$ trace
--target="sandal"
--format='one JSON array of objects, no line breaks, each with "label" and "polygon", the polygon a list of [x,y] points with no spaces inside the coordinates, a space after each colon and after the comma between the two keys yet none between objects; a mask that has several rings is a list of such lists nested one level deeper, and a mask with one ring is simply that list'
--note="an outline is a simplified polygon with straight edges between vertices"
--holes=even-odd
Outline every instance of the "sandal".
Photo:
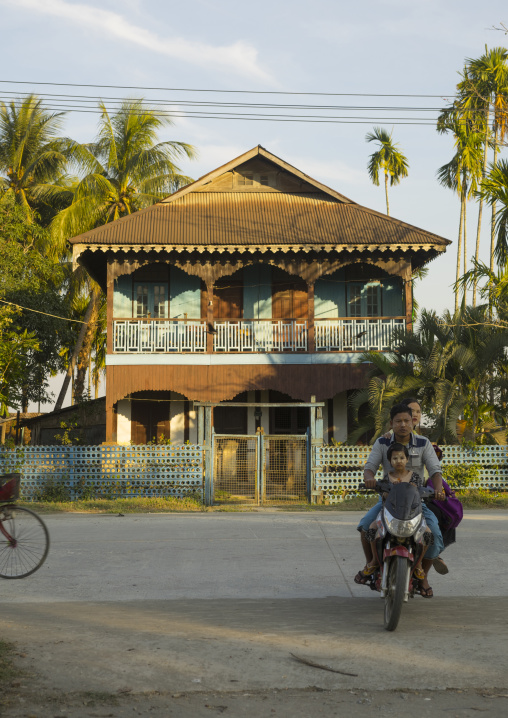
[{"label": "sandal", "polygon": [[369,584],[374,573],[376,573],[379,569],[378,565],[372,566],[366,565],[364,569],[358,572],[354,578],[354,581],[356,584],[363,585]]},{"label": "sandal", "polygon": [[414,577],[419,580],[424,580],[425,578],[425,573],[421,566],[418,566],[418,567],[414,569]]},{"label": "sandal", "polygon": [[445,575],[448,574],[449,570],[446,564],[441,557],[438,556],[438,557],[433,560],[433,564],[435,571],[441,575]]},{"label": "sandal", "polygon": [[434,594],[433,593],[433,588],[429,586],[428,588],[420,587],[420,595],[425,598],[432,598]]}]

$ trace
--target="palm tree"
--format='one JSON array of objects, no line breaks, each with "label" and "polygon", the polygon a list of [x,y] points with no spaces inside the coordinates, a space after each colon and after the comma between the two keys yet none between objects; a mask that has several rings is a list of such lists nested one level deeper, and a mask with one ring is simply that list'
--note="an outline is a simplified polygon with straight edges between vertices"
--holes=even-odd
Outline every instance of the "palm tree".
[{"label": "palm tree", "polygon": [[[490,172],[482,182],[479,192],[479,196],[495,209],[494,221],[497,238],[494,249],[495,256],[499,265],[504,266],[508,261],[508,160],[501,160],[497,164],[490,167]],[[492,264],[489,271],[493,272]],[[497,210],[497,203],[501,205]]]},{"label": "palm tree", "polygon": [[86,170],[86,174],[76,185],[71,205],[57,216],[51,226],[55,234],[69,238],[127,215],[153,204],[180,187],[189,183],[191,179],[181,174],[176,162],[182,157],[195,158],[195,151],[192,146],[182,142],[168,141],[157,143],[158,132],[166,125],[173,124],[171,120],[144,106],[143,100],[126,100],[112,117],[104,104],[100,104],[101,116],[96,142],[83,146],[78,160],[80,168]]},{"label": "palm tree", "polygon": [[388,134],[386,130],[376,127],[373,132],[366,135],[366,142],[379,142],[379,149],[371,155],[368,165],[369,176],[374,185],[379,186],[379,175],[381,170],[384,174],[385,193],[386,199],[387,215],[389,215],[388,182],[390,179],[390,186],[399,184],[401,179],[408,176],[408,171],[409,167],[407,159],[398,148],[397,144],[393,143],[392,138],[392,134]]},{"label": "palm tree", "polygon": [[[484,124],[485,131],[483,177],[487,174],[488,151],[492,137],[494,149],[494,165],[496,165],[499,142],[503,140],[507,131],[508,107],[508,49],[500,47],[490,49],[486,47],[485,52],[479,59],[467,59],[463,80],[458,86],[460,100],[464,108],[477,113],[479,124]],[[490,269],[494,269],[495,243],[495,202],[492,207]],[[476,244],[475,260],[478,261],[482,210],[482,198],[480,200]],[[494,117],[492,129],[489,124],[490,117]]]},{"label": "palm tree", "polygon": [[[155,203],[175,190],[191,181],[189,177],[182,175],[176,163],[181,158],[195,158],[195,150],[190,144],[173,141],[157,142],[159,131],[165,126],[174,124],[170,119],[145,106],[142,100],[126,100],[111,117],[104,103],[100,104],[101,115],[97,137],[94,143],[83,145],[76,160],[85,174],[75,186],[71,204],[57,215],[51,225],[53,235],[62,241],[112,221]],[[61,407],[73,368],[80,356],[79,371],[76,383],[76,398],[80,398],[94,338],[94,328],[99,316],[101,300],[100,289],[92,283],[86,290],[92,294],[84,321],[86,325],[78,338],[67,376],[55,408]]]},{"label": "palm tree", "polygon": [[[460,214],[458,244],[457,249],[456,287],[461,273],[461,262],[462,242],[464,247],[463,273],[467,273],[467,201],[476,193],[482,170],[482,136],[475,128],[456,108],[452,107],[442,113],[438,119],[437,131],[441,133],[452,132],[455,138],[456,153],[448,163],[439,168],[437,172],[438,181],[444,186],[456,192],[460,198]],[[455,312],[459,309],[459,295],[456,289],[455,296]],[[464,284],[464,299],[466,290]]]},{"label": "palm tree", "polygon": [[[417,396],[425,413],[433,419],[432,439],[454,443],[458,441],[456,428],[458,419],[462,414],[467,417],[471,436],[476,440],[481,439],[487,423],[489,435],[494,439],[504,436],[504,428],[497,427],[493,419],[496,408],[488,399],[493,389],[499,393],[506,370],[505,348],[508,343],[508,328],[490,326],[488,319],[488,306],[476,307],[463,307],[453,315],[446,311],[441,318],[432,312],[423,312],[417,330],[413,332],[400,332],[394,337],[398,344],[393,351],[383,356],[374,352],[363,354],[359,361],[372,363],[372,371],[367,387],[354,395],[350,404],[357,414],[362,404],[367,404],[370,428],[375,428],[373,440],[385,430],[391,406],[405,396]],[[366,423],[348,436],[348,441],[354,441],[369,428]]]},{"label": "palm tree", "polygon": [[65,112],[52,113],[44,109],[42,102],[37,96],[31,94],[21,100],[14,100],[7,105],[0,101],[0,191],[14,197],[16,203],[24,208],[27,216],[30,217],[30,210],[37,210],[44,220],[51,213],[56,201],[61,206],[71,200],[64,182],[66,165],[79,146],[74,141],[59,136],[62,126]]}]

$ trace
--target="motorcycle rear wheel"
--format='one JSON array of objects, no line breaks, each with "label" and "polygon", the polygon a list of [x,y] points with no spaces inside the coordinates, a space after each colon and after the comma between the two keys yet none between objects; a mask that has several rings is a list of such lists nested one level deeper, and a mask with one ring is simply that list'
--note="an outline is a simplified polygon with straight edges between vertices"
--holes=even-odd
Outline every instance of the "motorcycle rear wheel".
[{"label": "motorcycle rear wheel", "polygon": [[384,628],[388,631],[392,631],[396,629],[400,619],[404,598],[408,583],[408,576],[409,566],[407,558],[400,556],[395,556],[390,562],[388,569],[389,570],[385,600],[384,621]]}]

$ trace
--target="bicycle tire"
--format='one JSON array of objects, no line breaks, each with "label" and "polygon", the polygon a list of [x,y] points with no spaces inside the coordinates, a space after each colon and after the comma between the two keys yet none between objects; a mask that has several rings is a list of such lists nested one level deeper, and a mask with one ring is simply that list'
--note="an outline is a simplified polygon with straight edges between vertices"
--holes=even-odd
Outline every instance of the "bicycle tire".
[{"label": "bicycle tire", "polygon": [[396,556],[390,560],[386,594],[385,599],[384,626],[387,631],[394,631],[399,622],[402,610],[405,594],[407,587],[409,566],[407,558]]},{"label": "bicycle tire", "polygon": [[[34,512],[29,509],[13,505],[0,506],[0,577],[7,579],[17,579],[24,578],[32,574],[42,566],[48,554],[50,542],[48,530],[43,520]],[[4,530],[8,535],[4,535]]]}]

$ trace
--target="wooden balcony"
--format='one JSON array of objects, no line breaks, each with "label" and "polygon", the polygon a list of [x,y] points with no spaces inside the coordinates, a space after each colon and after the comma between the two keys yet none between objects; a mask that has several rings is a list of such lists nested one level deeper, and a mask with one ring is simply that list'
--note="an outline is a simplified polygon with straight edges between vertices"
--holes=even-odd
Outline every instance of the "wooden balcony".
[{"label": "wooden balcony", "polygon": [[303,320],[270,320],[227,320],[214,322],[214,352],[292,352],[307,351],[307,343],[308,337],[307,322]]},{"label": "wooden balcony", "polygon": [[188,321],[168,319],[125,319],[113,321],[113,352],[118,353],[165,353],[170,352],[187,353],[197,353],[206,351],[206,322],[201,320],[192,320]]},{"label": "wooden balcony", "polygon": [[[203,320],[147,319],[119,319],[113,321],[113,353],[205,353],[207,349],[207,323]],[[213,322],[213,351],[219,353],[261,353],[308,352],[308,324],[306,320],[285,319],[239,320],[217,320]],[[392,333],[394,329],[405,327],[406,317],[371,317],[367,318],[347,318],[314,320],[315,346],[317,352],[343,352],[388,351],[392,346]]]},{"label": "wooden balcony", "polygon": [[358,318],[315,320],[315,335],[316,351],[347,351],[351,352],[378,351],[389,351],[393,345],[392,336],[394,329],[405,329],[406,321],[405,317],[371,318]]}]

